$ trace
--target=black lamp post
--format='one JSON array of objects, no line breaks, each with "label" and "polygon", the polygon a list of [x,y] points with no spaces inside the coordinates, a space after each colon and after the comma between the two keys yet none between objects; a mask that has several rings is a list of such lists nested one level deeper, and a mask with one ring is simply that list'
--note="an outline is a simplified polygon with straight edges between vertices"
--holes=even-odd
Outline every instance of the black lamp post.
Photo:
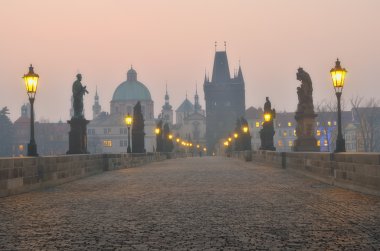
[{"label": "black lamp post", "polygon": [[163,138],[162,133],[163,135],[162,124],[162,120],[160,120],[157,124],[155,129],[156,139],[156,152],[163,152],[164,145]]},{"label": "black lamp post", "polygon": [[242,129],[241,127],[242,132],[242,136],[241,140],[242,148],[243,151],[251,150],[251,137],[247,120],[243,118],[241,118],[241,123]]},{"label": "black lamp post", "polygon": [[31,107],[31,115],[30,136],[30,143],[28,144],[27,155],[30,156],[38,156],[37,149],[37,147],[34,136],[34,102],[37,88],[38,84],[39,76],[38,74],[34,73],[33,67],[34,66],[30,65],[28,74],[24,74],[23,78],[25,83],[26,89]]},{"label": "black lamp post", "polygon": [[125,118],[125,122],[127,126],[128,132],[128,140],[127,153],[131,153],[132,152],[131,149],[130,134],[130,128],[133,122],[133,120],[132,116],[128,113],[126,117]]},{"label": "black lamp post", "polygon": [[344,152],[346,151],[345,146],[345,141],[342,134],[341,112],[341,99],[342,91],[344,86],[345,76],[347,72],[346,69],[341,67],[339,59],[337,59],[335,66],[335,67],[330,70],[330,72],[332,79],[335,92],[337,97],[338,115],[338,132],[336,144],[336,148],[335,152]]}]

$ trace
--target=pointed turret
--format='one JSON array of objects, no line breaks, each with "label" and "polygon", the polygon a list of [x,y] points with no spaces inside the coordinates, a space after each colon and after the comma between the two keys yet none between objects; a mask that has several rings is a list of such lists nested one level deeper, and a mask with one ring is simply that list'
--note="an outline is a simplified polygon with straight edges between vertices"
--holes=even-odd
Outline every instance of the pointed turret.
[{"label": "pointed turret", "polygon": [[166,92],[164,97],[165,101],[165,103],[162,107],[161,116],[163,120],[171,125],[173,124],[173,111],[172,107],[169,102],[169,97],[167,87],[167,83],[166,85]]},{"label": "pointed turret", "polygon": [[226,51],[217,51],[216,50],[215,55],[212,78],[212,82],[217,83],[229,83],[230,81],[230,74],[227,56]]},{"label": "pointed turret", "polygon": [[101,111],[101,107],[99,103],[99,98],[97,90],[97,86],[96,89],[96,90],[94,98],[94,105],[92,107],[93,115],[93,119],[94,119],[99,115]]},{"label": "pointed turret", "polygon": [[197,90],[197,84],[196,86],[196,93],[194,97],[194,112],[200,113],[199,112],[201,111],[201,107],[199,103],[199,98]]},{"label": "pointed turret", "polygon": [[244,80],[241,67],[239,63],[238,75],[237,73],[237,79],[242,83],[244,83]]},{"label": "pointed turret", "polygon": [[167,111],[172,110],[172,107],[169,102],[169,97],[167,87],[167,83],[166,86],[166,92],[164,97],[165,101],[165,103],[163,107],[162,108],[163,111]]}]

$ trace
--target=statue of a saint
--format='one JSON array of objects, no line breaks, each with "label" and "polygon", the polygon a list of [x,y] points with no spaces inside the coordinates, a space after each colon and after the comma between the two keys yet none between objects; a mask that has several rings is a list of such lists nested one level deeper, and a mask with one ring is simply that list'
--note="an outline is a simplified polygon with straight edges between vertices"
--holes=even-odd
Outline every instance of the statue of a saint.
[{"label": "statue of a saint", "polygon": [[88,92],[85,85],[84,87],[81,82],[82,78],[82,74],[78,74],[76,75],[77,79],[73,84],[72,89],[73,94],[73,98],[74,118],[84,118],[83,111],[83,95],[84,97],[85,93],[89,93]]},{"label": "statue of a saint", "polygon": [[299,103],[298,104],[297,111],[299,112],[310,113],[314,113],[314,109],[313,102],[312,94],[313,90],[312,83],[310,76],[307,72],[302,69],[304,68],[299,68],[297,74],[296,73],[297,79],[297,80],[301,81],[301,83],[300,87],[297,87],[297,91]]}]

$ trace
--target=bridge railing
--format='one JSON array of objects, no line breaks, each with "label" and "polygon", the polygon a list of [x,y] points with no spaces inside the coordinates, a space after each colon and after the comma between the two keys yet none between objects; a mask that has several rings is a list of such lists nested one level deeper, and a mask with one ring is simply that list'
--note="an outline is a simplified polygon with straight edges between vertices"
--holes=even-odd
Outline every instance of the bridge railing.
[{"label": "bridge railing", "polygon": [[305,152],[285,152],[263,151],[250,151],[246,152],[233,152],[230,156],[247,161],[252,161],[255,163],[260,163],[286,169],[290,171],[296,172],[332,185],[350,189],[357,191],[380,196],[380,153],[339,153]]},{"label": "bridge railing", "polygon": [[54,186],[77,179],[107,171],[143,165],[152,162],[159,161],[171,158],[180,158],[187,157],[186,153],[155,153],[133,154],[122,153],[120,154],[94,154],[72,155],[33,157],[20,157],[0,158],[0,197],[21,193],[40,188]]}]

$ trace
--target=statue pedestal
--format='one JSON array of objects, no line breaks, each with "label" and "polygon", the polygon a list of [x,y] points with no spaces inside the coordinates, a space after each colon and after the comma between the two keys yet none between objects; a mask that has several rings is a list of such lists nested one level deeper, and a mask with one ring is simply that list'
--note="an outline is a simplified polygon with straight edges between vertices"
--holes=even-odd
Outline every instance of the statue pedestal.
[{"label": "statue pedestal", "polygon": [[275,133],[273,126],[273,124],[271,125],[267,125],[265,121],[263,128],[260,130],[261,146],[259,149],[261,150],[276,151],[276,147],[275,149],[274,144],[273,138]]},{"label": "statue pedestal", "polygon": [[88,154],[87,149],[87,125],[89,121],[83,118],[73,118],[67,122],[70,124],[69,141],[69,149],[66,154]]},{"label": "statue pedestal", "polygon": [[295,119],[297,122],[297,126],[296,130],[297,138],[294,142],[294,145],[293,150],[296,152],[318,152],[321,150],[320,149],[317,145],[317,141],[314,135],[315,125],[315,119],[317,116],[314,112],[305,114],[306,113],[296,112]]}]

